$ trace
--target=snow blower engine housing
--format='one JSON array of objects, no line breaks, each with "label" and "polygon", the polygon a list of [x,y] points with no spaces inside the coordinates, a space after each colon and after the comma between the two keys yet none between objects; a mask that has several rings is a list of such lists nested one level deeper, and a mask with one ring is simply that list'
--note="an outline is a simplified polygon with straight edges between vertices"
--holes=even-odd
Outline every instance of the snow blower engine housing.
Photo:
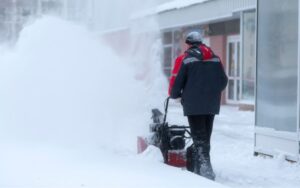
[{"label": "snow blower engine housing", "polygon": [[157,146],[161,150],[165,163],[172,166],[181,167],[186,167],[187,165],[186,149],[187,143],[191,138],[190,130],[188,126],[170,125],[166,121],[167,113],[169,102],[169,98],[167,98],[165,104],[165,115],[157,109],[152,109],[152,117],[153,123],[149,124],[151,135],[147,142],[152,145]]}]

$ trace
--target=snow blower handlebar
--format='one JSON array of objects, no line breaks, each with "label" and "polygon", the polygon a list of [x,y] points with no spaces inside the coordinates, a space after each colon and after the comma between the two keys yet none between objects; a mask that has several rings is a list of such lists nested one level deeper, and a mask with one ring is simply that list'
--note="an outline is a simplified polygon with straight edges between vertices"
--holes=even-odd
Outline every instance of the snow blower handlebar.
[{"label": "snow blower handlebar", "polygon": [[[166,125],[166,120],[168,111],[169,103],[169,102],[171,98],[169,97],[167,97],[165,101],[165,106],[164,104],[165,110],[164,117],[163,119],[163,123],[161,124]],[[188,129],[190,128],[187,126],[180,126],[176,125],[176,127],[172,126],[168,128],[174,128],[185,129],[186,132],[190,135],[191,135],[190,131]]]},{"label": "snow blower handlebar", "polygon": [[166,122],[167,115],[169,102],[170,98],[171,97],[167,97],[167,99],[165,101],[165,111],[164,115],[163,124],[167,123]]}]

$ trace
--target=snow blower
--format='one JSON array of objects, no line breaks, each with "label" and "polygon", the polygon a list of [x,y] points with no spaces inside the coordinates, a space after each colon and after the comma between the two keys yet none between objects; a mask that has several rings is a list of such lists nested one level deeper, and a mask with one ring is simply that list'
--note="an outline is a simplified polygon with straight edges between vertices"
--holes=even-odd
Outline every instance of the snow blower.
[{"label": "snow blower", "polygon": [[191,139],[191,135],[190,130],[188,126],[173,125],[169,125],[166,121],[169,103],[170,98],[168,97],[165,102],[165,112],[164,114],[157,109],[152,109],[152,118],[153,122],[149,126],[151,134],[147,137],[138,137],[138,153],[142,152],[146,149],[148,145],[153,145],[157,147],[161,150],[165,163],[172,166],[179,167],[185,167],[189,170],[190,167],[192,167],[192,149],[193,145],[188,146],[188,144]]}]

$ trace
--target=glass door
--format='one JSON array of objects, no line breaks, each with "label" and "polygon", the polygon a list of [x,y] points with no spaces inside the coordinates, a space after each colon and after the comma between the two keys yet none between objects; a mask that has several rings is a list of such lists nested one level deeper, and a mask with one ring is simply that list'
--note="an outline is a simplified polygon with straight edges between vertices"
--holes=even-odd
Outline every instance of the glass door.
[{"label": "glass door", "polygon": [[240,49],[240,36],[238,35],[236,36],[229,36],[227,39],[227,69],[228,81],[228,85],[226,93],[226,97],[227,103],[236,104],[241,98],[241,76]]},{"label": "glass door", "polygon": [[[299,44],[300,40],[299,35],[300,30],[299,17],[299,0],[291,0],[287,1],[277,0],[265,0],[261,1],[257,1],[257,74],[256,86],[255,141],[255,154],[261,153],[273,156],[280,156],[293,161],[299,161],[299,114],[300,110],[299,99],[300,74],[299,63],[300,57],[299,55],[300,51]],[[280,40],[280,45],[277,44]]]}]

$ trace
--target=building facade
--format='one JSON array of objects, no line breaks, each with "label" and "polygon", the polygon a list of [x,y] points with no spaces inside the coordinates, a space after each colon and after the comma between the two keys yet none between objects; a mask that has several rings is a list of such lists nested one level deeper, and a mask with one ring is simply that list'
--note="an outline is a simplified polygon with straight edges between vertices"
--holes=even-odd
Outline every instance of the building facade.
[{"label": "building facade", "polygon": [[185,34],[193,30],[197,30],[203,33],[205,43],[212,48],[215,53],[221,58],[229,78],[228,86],[222,99],[224,104],[238,105],[242,109],[249,109],[254,110],[255,98],[255,81],[256,69],[255,65],[256,51],[255,41],[256,21],[256,0],[206,0],[183,5],[183,7],[179,7],[171,2],[166,3],[158,7],[158,19],[162,34],[164,51],[163,66],[165,75],[169,76],[176,57],[184,52],[186,48],[184,41]]}]

